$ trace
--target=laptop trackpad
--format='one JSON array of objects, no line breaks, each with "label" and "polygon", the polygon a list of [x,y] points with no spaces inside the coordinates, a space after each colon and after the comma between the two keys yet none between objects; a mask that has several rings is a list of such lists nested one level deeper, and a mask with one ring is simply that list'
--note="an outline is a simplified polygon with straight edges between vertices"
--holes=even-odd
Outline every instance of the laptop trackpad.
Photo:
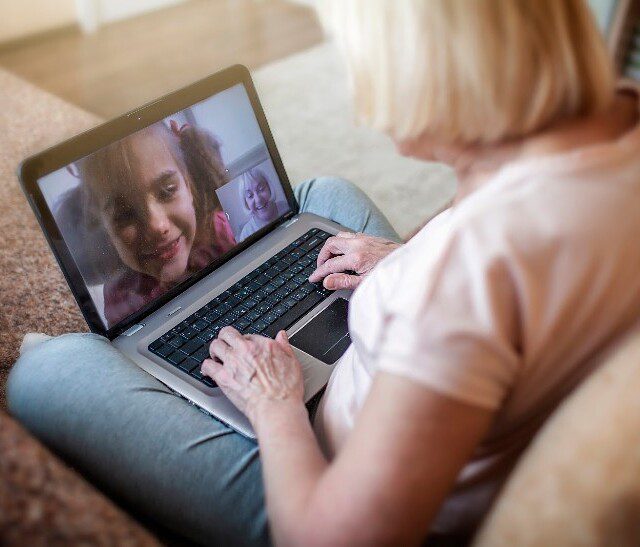
[{"label": "laptop trackpad", "polygon": [[297,348],[327,364],[333,364],[346,350],[352,341],[349,336],[347,319],[348,309],[348,301],[339,297],[290,338],[290,343]]}]

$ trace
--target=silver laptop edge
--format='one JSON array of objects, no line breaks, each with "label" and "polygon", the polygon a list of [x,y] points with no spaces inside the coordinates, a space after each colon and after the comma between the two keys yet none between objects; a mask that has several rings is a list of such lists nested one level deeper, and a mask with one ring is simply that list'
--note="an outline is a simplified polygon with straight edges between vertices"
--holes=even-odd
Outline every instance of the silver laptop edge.
[{"label": "silver laptop edge", "polygon": [[[112,343],[140,367],[177,393],[245,436],[255,439],[255,434],[248,420],[223,394],[219,388],[210,388],[148,351],[149,344],[219,294],[312,228],[319,228],[333,234],[346,228],[324,218],[308,213],[301,213],[283,224],[178,296],[115,339]],[[296,348],[296,353],[302,365],[305,388],[305,403],[326,385],[334,366],[325,363]],[[290,335],[299,330],[316,315],[338,298],[350,298],[351,291],[336,291],[286,330]]]}]

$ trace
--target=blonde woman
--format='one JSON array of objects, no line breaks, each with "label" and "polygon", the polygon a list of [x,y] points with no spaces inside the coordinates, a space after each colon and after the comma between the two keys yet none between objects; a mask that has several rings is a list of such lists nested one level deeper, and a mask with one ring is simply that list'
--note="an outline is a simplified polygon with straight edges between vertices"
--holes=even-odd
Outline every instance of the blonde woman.
[{"label": "blonde woman", "polygon": [[[637,92],[615,89],[612,69],[590,13],[582,0],[395,0],[327,0],[322,3],[323,20],[345,54],[359,119],[393,136],[402,154],[450,163],[459,175],[457,203],[401,246],[372,235],[341,234],[326,241],[311,279],[331,288],[357,287],[349,309],[352,345],[337,366],[311,424],[303,403],[300,368],[283,332],[274,340],[242,335],[230,328],[221,332],[202,368],[249,417],[258,435],[260,455],[242,438],[163,392],[152,379],[125,365],[112,348],[110,368],[72,366],[90,386],[91,400],[65,389],[78,380],[55,377],[48,363],[28,352],[19,362],[9,394],[13,407],[28,425],[135,505],[195,539],[256,543],[270,539],[282,545],[410,545],[441,538],[459,543],[471,537],[518,457],[549,413],[598,363],[598,358],[640,315],[640,214],[640,136]],[[82,453],[89,442],[112,454],[116,443],[118,457],[110,460]],[[75,362],[99,344],[97,340],[74,340]],[[69,371],[62,343],[50,347],[48,358]],[[39,419],[59,433],[75,426],[87,439],[54,437]],[[141,410],[133,395],[113,395],[128,390],[147,400]],[[349,204],[355,216],[364,210],[354,197]],[[99,406],[82,415],[82,402]],[[46,398],[34,411],[27,402]],[[44,380],[27,378],[43,369]]]},{"label": "blonde woman", "polygon": [[256,166],[243,173],[238,187],[240,199],[248,218],[242,227],[239,239],[243,240],[275,220],[289,209],[287,202],[283,200],[278,200],[268,176],[262,168]]}]

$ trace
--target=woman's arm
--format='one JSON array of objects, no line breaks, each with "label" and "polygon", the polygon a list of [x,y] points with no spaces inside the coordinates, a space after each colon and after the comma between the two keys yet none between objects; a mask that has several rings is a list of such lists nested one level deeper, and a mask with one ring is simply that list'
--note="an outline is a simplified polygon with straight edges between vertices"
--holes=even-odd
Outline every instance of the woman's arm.
[{"label": "woman's arm", "polygon": [[[301,379],[300,368],[282,332],[276,341],[250,336],[250,347],[246,347],[246,339],[231,329],[221,333],[222,339],[212,345],[212,354],[224,361],[225,365],[206,360],[203,370],[211,374],[235,403],[247,413],[258,435],[264,471],[268,511],[274,537],[277,543],[287,545],[326,545],[418,544],[426,537],[432,520],[463,466],[490,425],[492,413],[454,400],[439,394],[427,387],[395,375],[381,372],[377,375],[354,430],[336,459],[329,464],[323,456],[312,431],[302,400],[301,387],[288,379],[289,387],[283,387],[285,378]],[[252,372],[251,358],[255,361],[257,370],[268,370],[257,375]],[[272,385],[265,388],[258,387],[265,382]]]}]

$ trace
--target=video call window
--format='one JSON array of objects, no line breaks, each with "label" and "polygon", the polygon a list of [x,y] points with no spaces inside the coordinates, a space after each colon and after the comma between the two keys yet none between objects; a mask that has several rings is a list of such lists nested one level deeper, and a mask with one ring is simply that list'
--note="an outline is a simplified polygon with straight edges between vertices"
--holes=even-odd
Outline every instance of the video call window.
[{"label": "video call window", "polygon": [[105,326],[111,328],[232,249],[236,244],[287,213],[290,209],[244,87],[240,84],[137,132],[39,180],[38,184]]}]

